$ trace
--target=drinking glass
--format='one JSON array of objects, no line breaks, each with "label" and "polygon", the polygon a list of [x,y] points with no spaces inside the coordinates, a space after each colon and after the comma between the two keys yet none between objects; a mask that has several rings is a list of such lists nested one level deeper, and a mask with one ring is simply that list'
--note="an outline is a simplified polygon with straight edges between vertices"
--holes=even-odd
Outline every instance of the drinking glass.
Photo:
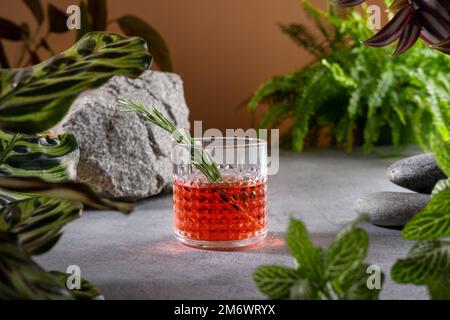
[{"label": "drinking glass", "polygon": [[[265,238],[267,231],[267,147],[265,140],[245,137],[228,137],[222,138],[211,137],[194,139],[195,144],[174,144],[173,161],[173,168],[174,232],[177,239],[188,246],[210,249],[229,249],[247,247],[255,244]],[[220,181],[208,179],[195,163],[192,157],[196,148],[203,148],[202,152],[207,152],[216,165],[221,176]]]}]

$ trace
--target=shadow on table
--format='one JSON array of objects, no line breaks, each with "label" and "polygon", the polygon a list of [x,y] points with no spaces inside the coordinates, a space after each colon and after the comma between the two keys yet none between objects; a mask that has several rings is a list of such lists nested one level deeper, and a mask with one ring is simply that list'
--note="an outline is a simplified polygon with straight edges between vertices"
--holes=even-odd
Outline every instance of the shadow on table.
[{"label": "shadow on table", "polygon": [[230,252],[253,253],[251,252],[260,253],[275,253],[279,254],[286,251],[284,244],[284,233],[269,233],[265,240],[260,242],[255,245],[243,248],[234,249],[226,250],[214,250],[200,249],[191,247],[184,245],[171,237],[167,239],[162,240],[152,243],[151,248],[155,253],[168,253],[176,255],[186,253],[191,253],[196,251],[201,252],[207,252],[209,251],[218,253],[223,252]]},{"label": "shadow on table", "polygon": [[[269,232],[266,239],[252,246],[244,248],[227,250],[210,250],[194,248],[184,245],[172,237],[152,243],[151,249],[154,253],[178,255],[195,252],[213,252],[218,253],[222,252],[227,253],[233,252],[263,254],[287,254],[288,252],[285,243],[285,233],[279,232]],[[323,247],[325,247],[334,240],[335,236],[334,234],[323,233],[318,233],[314,234],[311,234],[311,238],[314,244]]]}]

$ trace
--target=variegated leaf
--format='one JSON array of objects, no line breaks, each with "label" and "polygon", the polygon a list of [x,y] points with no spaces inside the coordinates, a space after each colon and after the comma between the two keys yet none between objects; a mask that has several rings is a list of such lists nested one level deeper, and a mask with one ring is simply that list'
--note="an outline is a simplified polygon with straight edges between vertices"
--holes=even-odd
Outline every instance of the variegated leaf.
[{"label": "variegated leaf", "polygon": [[5,206],[0,212],[0,230],[10,232],[17,235],[25,251],[32,255],[43,254],[54,246],[62,234],[65,225],[71,221],[80,217],[82,207],[82,203],[41,197],[35,197],[24,200],[17,201]]},{"label": "variegated leaf", "polygon": [[42,132],[52,127],[62,119],[69,109],[72,103],[81,92],[101,85],[114,75],[122,75],[132,77],[138,77],[151,64],[151,58],[144,40],[136,37],[126,37],[116,34],[101,32],[93,32],[87,34],[70,49],[39,64],[25,69],[10,69],[0,70],[0,129],[16,132],[27,133],[35,133]]},{"label": "variegated leaf", "polygon": [[427,282],[428,290],[431,299],[436,300],[450,300],[450,268],[448,268],[435,277],[434,277]]},{"label": "variegated leaf", "polygon": [[410,240],[420,240],[435,239],[450,236],[450,188],[446,188],[432,196],[431,200],[426,207],[414,216],[405,226],[401,233],[404,238]]},{"label": "variegated leaf", "polygon": [[291,293],[291,289],[298,281],[302,279],[301,274],[295,270],[289,268],[273,265],[265,265],[257,268],[253,275],[253,279],[258,289],[266,295],[271,299],[284,299],[289,298]]},{"label": "variegated leaf", "polygon": [[349,268],[345,271],[337,278],[332,282],[332,285],[339,298],[343,300],[377,300],[379,296],[385,277],[383,272],[380,272],[380,288],[368,288],[368,280],[371,275],[367,272],[369,265],[362,263]]},{"label": "variegated leaf", "polygon": [[391,276],[393,280],[399,283],[409,283],[419,285],[423,285],[450,267],[450,242],[446,241],[428,240],[426,241],[417,242],[405,259],[401,259],[397,261],[391,270]]},{"label": "variegated leaf", "polygon": [[75,180],[77,162],[79,153],[77,144],[74,136],[69,134],[53,136],[36,136],[20,135],[16,140],[14,135],[0,131],[0,175],[6,176],[27,177],[39,177],[47,181],[56,182],[71,180]]},{"label": "variegated leaf", "polygon": [[42,300],[46,299],[61,300],[73,299],[68,290],[53,276],[38,266],[22,248],[16,235],[8,232],[0,231],[0,300],[14,300],[18,299],[23,300]]},{"label": "variegated leaf", "polygon": [[338,234],[337,238],[329,247],[326,254],[326,279],[333,279],[340,276],[347,271],[363,263],[366,257],[368,249],[368,236],[366,231],[360,228],[356,228],[354,224],[351,224]]},{"label": "variegated leaf", "polygon": [[9,192],[22,192],[29,193],[36,196],[44,196],[50,198],[79,202],[91,206],[95,208],[104,210],[108,209],[117,210],[126,213],[130,213],[134,207],[129,203],[107,199],[96,193],[88,186],[82,183],[70,182],[50,183],[38,178],[1,177],[0,178],[0,189],[6,190]]}]

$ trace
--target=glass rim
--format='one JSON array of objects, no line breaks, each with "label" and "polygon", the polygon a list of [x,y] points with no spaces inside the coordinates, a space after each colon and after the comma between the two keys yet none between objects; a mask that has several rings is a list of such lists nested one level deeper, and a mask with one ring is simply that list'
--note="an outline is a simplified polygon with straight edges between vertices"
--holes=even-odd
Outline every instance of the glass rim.
[{"label": "glass rim", "polygon": [[222,144],[222,145],[203,146],[197,144],[193,146],[189,143],[180,143],[176,141],[173,141],[173,144],[186,147],[202,148],[206,149],[211,148],[235,148],[258,147],[262,147],[267,146],[267,141],[261,138],[255,138],[238,136],[228,137],[222,137],[211,136],[209,137],[201,137],[193,138],[194,142],[212,141],[210,142],[218,141],[235,140],[239,142],[231,145]]}]

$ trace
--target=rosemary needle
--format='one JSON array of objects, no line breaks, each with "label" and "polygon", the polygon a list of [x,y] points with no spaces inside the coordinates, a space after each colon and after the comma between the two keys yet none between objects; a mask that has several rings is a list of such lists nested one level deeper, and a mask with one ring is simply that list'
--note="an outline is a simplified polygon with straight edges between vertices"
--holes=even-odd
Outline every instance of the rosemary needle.
[{"label": "rosemary needle", "polygon": [[218,169],[216,164],[210,155],[202,148],[195,144],[195,142],[186,129],[184,133],[178,130],[173,123],[162,114],[154,107],[150,110],[149,110],[142,104],[136,101],[120,99],[118,102],[119,106],[123,107],[125,111],[132,112],[136,112],[142,115],[148,120],[170,134],[176,142],[191,145],[191,160],[196,168],[198,168],[206,177],[210,182],[223,182],[222,177]]}]

